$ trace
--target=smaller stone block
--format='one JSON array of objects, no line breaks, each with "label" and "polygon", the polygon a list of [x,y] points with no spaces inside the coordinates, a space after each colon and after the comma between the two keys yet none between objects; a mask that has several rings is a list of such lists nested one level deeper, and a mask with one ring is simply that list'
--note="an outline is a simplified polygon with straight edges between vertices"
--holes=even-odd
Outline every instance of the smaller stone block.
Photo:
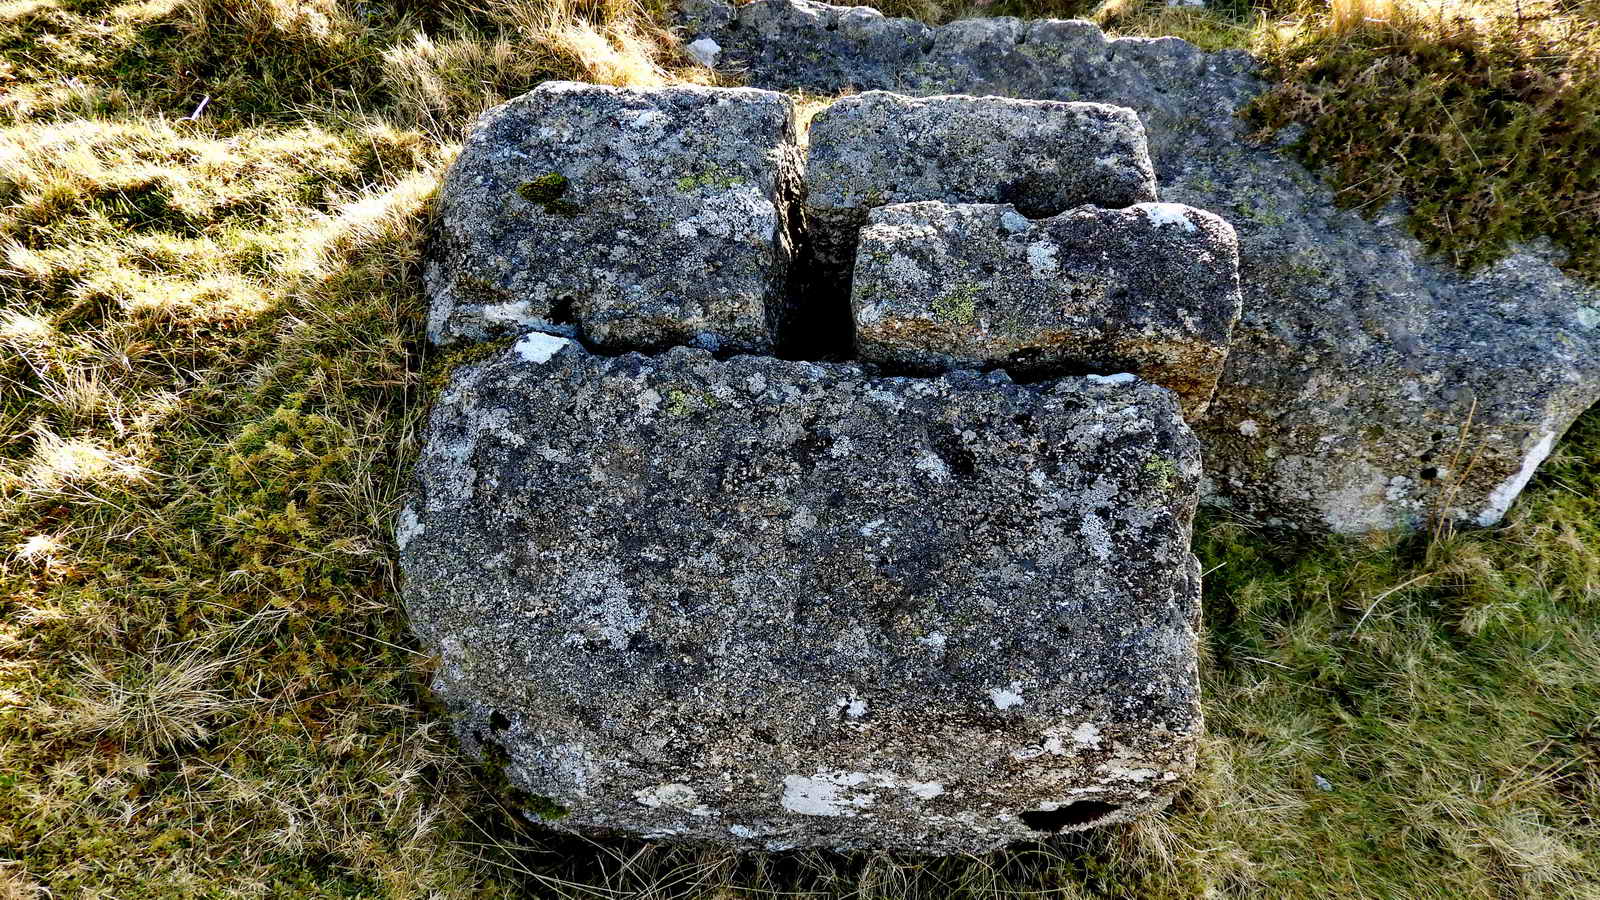
[{"label": "smaller stone block", "polygon": [[425,274],[430,297],[429,337],[438,344],[538,331],[577,336],[605,350],[656,349],[684,343],[716,350],[771,352],[782,324],[792,246],[788,208],[801,176],[791,100],[771,91],[696,87],[631,89],[552,81],[483,114],[446,179],[439,200],[439,229]]},{"label": "smaller stone block", "polygon": [[862,359],[901,371],[929,372],[961,368],[1004,367],[1017,376],[1037,378],[1066,374],[1131,372],[1174,391],[1191,421],[1204,411],[1214,391],[1241,306],[1236,233],[1217,215],[1178,204],[1144,203],[1119,211],[1084,206],[1049,218],[1031,221],[1011,205],[922,202],[873,209],[861,236],[851,288],[856,347]]},{"label": "smaller stone block", "polygon": [[1142,124],[1132,110],[1103,104],[1013,100],[996,97],[944,96],[916,98],[875,91],[841,99],[816,116],[811,125],[806,175],[806,217],[820,264],[848,266],[858,232],[872,208],[891,204],[938,200],[953,203],[1010,203],[1028,216],[1049,216],[1082,204],[1119,207],[1157,199],[1156,182]]}]

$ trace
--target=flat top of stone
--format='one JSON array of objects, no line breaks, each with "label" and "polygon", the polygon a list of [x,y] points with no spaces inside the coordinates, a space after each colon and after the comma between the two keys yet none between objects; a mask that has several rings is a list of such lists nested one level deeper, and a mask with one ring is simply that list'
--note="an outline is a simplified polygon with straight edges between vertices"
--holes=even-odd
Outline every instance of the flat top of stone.
[{"label": "flat top of stone", "polygon": [[435,341],[484,338],[533,330],[579,334],[592,344],[613,349],[662,347],[680,342],[765,352],[773,346],[771,305],[781,300],[789,252],[783,201],[800,177],[791,100],[786,95],[748,88],[680,87],[637,89],[563,82],[548,82],[483,114],[445,180],[440,199],[440,239],[429,269],[430,335]]},{"label": "flat top of stone", "polygon": [[599,357],[547,338],[458,372],[434,410],[420,467],[421,493],[401,519],[408,608],[419,635],[443,657],[437,688],[483,736],[507,749],[514,782],[573,809],[564,823],[786,846],[813,844],[976,851],[1036,835],[1019,815],[1090,796],[1110,807],[1147,803],[1189,767],[1199,718],[1193,653],[1199,578],[1187,545],[1199,474],[1198,450],[1169,393],[1132,377],[1072,379],[1030,386],[968,372],[933,379],[875,378],[858,367],[712,355],[680,347],[660,356]]},{"label": "flat top of stone", "polygon": [[1158,197],[1142,124],[1131,110],[1110,105],[955,95],[915,98],[875,90],[837,100],[812,120],[806,173],[808,206],[817,210],[857,210],[893,203],[929,200],[1012,203],[1029,216],[1051,215],[1085,202],[1116,208]]}]

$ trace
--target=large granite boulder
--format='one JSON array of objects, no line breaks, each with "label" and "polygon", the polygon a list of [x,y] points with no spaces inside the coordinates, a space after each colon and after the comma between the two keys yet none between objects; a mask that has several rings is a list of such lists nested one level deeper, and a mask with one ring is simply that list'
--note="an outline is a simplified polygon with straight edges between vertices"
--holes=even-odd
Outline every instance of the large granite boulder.
[{"label": "large granite boulder", "polygon": [[921,203],[885,206],[873,210],[861,234],[852,283],[855,344],[861,358],[896,371],[922,372],[1001,367],[1016,376],[1035,378],[1071,373],[1129,371],[1175,392],[1191,422],[1204,412],[1215,388],[1240,309],[1237,242],[1232,226],[1213,214],[1176,204],[1144,203],[1114,211],[1086,205],[1046,219],[1029,220],[1010,205]]},{"label": "large granite boulder", "polygon": [[1045,217],[1085,203],[1118,208],[1157,198],[1157,192],[1142,125],[1131,110],[1102,104],[1023,101],[993,97],[943,96],[920,99],[876,91],[839,99],[812,118],[805,170],[805,221],[820,264],[849,267],[858,233],[872,208],[890,204],[935,200],[951,202],[1010,203],[1027,216]]},{"label": "large granite boulder", "polygon": [[424,644],[441,659],[435,683],[469,749],[502,760],[511,783],[532,795],[528,807],[558,828],[728,842],[772,849],[809,846],[969,853],[1130,817],[1162,805],[1192,766],[1199,721],[1195,661],[1200,572],[1188,546],[1200,472],[1199,452],[1170,392],[1127,375],[1016,385],[1001,374],[956,373],[929,379],[869,376],[861,368],[674,349],[660,356],[593,357],[565,338],[533,333],[493,360],[458,369],[433,411],[419,468],[419,490],[397,527],[409,615]]},{"label": "large granite boulder", "polygon": [[1238,111],[1265,88],[1249,55],[1240,51],[1206,53],[1177,38],[1106,38],[1092,23],[984,18],[933,28],[868,12],[796,0],[760,0],[735,8],[714,0],[689,0],[686,29],[720,44],[719,63],[763,87],[832,93],[846,88],[898,90],[910,94],[989,93],[1046,100],[1091,101],[1132,107],[1143,122],[1164,199],[1216,212],[1233,223],[1239,237],[1243,311],[1211,409],[1197,429],[1204,444],[1213,500],[1266,522],[1342,532],[1416,526],[1432,514],[1486,526],[1495,523],[1572,420],[1600,397],[1600,295],[1563,275],[1545,244],[1527,245],[1487,270],[1467,275],[1429,257],[1407,232],[1398,206],[1371,220],[1337,207],[1331,190],[1280,149],[1253,145]]},{"label": "large granite boulder", "polygon": [[784,326],[792,245],[790,210],[800,173],[792,104],[785,95],[760,90],[693,87],[630,89],[550,81],[482,115],[444,181],[439,200],[439,228],[425,276],[430,297],[429,336],[436,343],[481,339],[536,330],[576,335],[594,346],[616,350],[694,344],[713,349],[770,352]]}]

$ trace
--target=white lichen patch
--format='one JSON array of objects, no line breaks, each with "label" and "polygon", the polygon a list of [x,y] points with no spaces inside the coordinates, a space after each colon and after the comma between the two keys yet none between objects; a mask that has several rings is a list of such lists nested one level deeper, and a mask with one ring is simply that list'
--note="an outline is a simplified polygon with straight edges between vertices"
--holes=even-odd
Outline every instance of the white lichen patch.
[{"label": "white lichen patch", "polygon": [[858,719],[866,715],[868,708],[868,703],[862,698],[839,698],[836,705],[850,718]]},{"label": "white lichen patch", "polygon": [[423,533],[424,528],[412,507],[408,505],[401,512],[398,518],[395,530],[396,544],[400,550],[404,550],[411,541]]},{"label": "white lichen patch", "polygon": [[1134,208],[1140,210],[1155,227],[1162,227],[1170,225],[1182,228],[1186,232],[1194,232],[1199,229],[1188,217],[1189,208],[1180,204],[1156,202],[1136,204]]},{"label": "white lichen patch", "polygon": [[786,810],[804,815],[839,817],[853,817],[862,809],[872,807],[876,798],[874,794],[862,792],[853,793],[848,790],[868,782],[871,776],[866,773],[841,772],[819,772],[812,776],[793,774],[785,776],[782,803]]},{"label": "white lichen patch", "polygon": [[480,316],[485,324],[504,325],[530,325],[538,322],[539,318],[531,313],[529,302],[524,300],[482,306]]},{"label": "white lichen patch", "polygon": [[1094,723],[1086,722],[1077,726],[1072,733],[1072,738],[1078,745],[1089,748],[1099,748],[1101,741],[1100,730]]},{"label": "white lichen patch", "polygon": [[1087,380],[1094,384],[1121,385],[1135,383],[1139,377],[1133,373],[1124,372],[1107,375],[1090,374],[1085,376]]},{"label": "white lichen patch", "polygon": [[708,37],[703,37],[688,44],[685,48],[686,52],[700,65],[708,67],[714,67],[721,52],[722,48],[716,41]]},{"label": "white lichen patch", "polygon": [[992,703],[997,709],[1004,710],[1020,705],[1025,702],[1021,692],[1021,683],[1014,681],[1007,687],[993,687],[988,690],[988,695]]},{"label": "white lichen patch", "polygon": [[533,364],[542,364],[546,362],[571,343],[568,339],[538,332],[534,332],[525,336],[514,345],[513,350],[526,361]]},{"label": "white lichen patch", "polygon": [[934,454],[930,453],[923,453],[915,464],[916,468],[925,473],[936,482],[944,482],[950,479],[950,472],[944,461]]},{"label": "white lichen patch", "polygon": [[1032,274],[1037,278],[1046,278],[1054,276],[1059,270],[1058,254],[1059,248],[1056,244],[1045,241],[1039,241],[1029,245],[1027,249],[1027,256]]},{"label": "white lichen patch", "polygon": [[633,796],[638,803],[651,808],[659,808],[663,807],[681,810],[695,816],[711,816],[715,811],[700,803],[697,792],[690,786],[680,783],[668,783],[636,791]]},{"label": "white lichen patch", "polygon": [[856,772],[835,770],[817,772],[810,776],[794,774],[785,776],[782,803],[789,811],[805,815],[840,817],[852,817],[876,804],[878,795],[865,789],[872,788],[904,791],[917,801],[926,802],[944,794],[946,789],[942,782],[906,780],[891,772]]},{"label": "white lichen patch", "polygon": [[1101,561],[1109,561],[1113,552],[1113,539],[1105,524],[1097,513],[1091,510],[1085,513],[1080,523],[1079,532],[1086,543],[1089,550]]}]

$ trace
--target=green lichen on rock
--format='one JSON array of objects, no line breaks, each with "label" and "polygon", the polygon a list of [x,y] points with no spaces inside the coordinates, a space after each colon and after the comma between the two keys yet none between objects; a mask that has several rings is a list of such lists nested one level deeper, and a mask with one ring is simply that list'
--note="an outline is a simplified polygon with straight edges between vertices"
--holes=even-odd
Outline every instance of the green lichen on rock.
[{"label": "green lichen on rock", "polygon": [[673,417],[682,418],[694,413],[716,408],[718,404],[716,398],[708,393],[701,391],[674,390],[669,393],[666,412]]},{"label": "green lichen on rock", "polygon": [[976,302],[979,286],[972,283],[961,283],[936,299],[933,304],[933,311],[937,320],[948,325],[970,325],[976,320]]},{"label": "green lichen on rock", "polygon": [[709,189],[726,190],[744,184],[745,180],[741,177],[714,169],[708,169],[696,175],[685,176],[678,179],[676,183],[677,190],[683,193],[690,193],[702,189]]},{"label": "green lichen on rock", "polygon": [[1173,460],[1163,457],[1153,456],[1148,459],[1143,467],[1145,474],[1149,475],[1160,492],[1165,493],[1170,489],[1179,474],[1178,466]]}]

